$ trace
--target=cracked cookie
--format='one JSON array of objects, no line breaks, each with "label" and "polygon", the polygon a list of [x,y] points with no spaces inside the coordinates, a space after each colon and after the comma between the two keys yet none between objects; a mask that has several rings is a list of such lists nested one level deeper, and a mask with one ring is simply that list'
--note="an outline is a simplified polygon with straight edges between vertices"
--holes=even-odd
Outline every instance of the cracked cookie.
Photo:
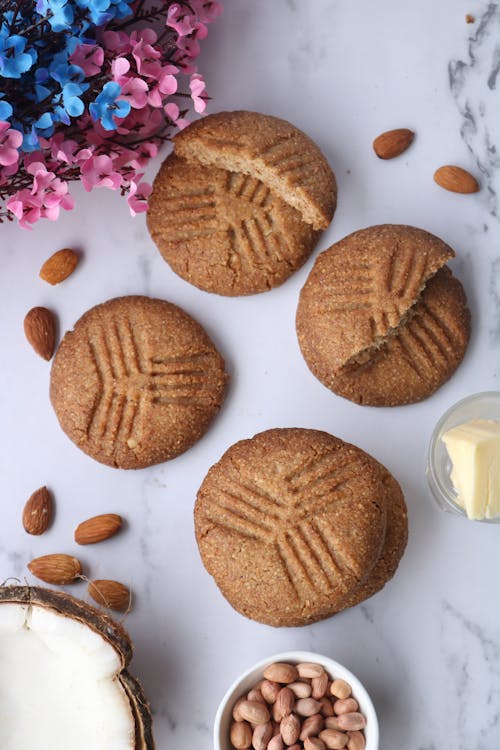
[{"label": "cracked cookie", "polygon": [[463,287],[444,264],[455,255],[453,250],[432,234],[412,227],[399,225],[379,225],[355,232],[332,246],[319,256],[300,294],[296,323],[299,344],[306,363],[315,376],[332,391],[359,404],[378,406],[393,406],[417,402],[429,396],[451,377],[463,358],[470,335],[470,316]]},{"label": "cracked cookie", "polygon": [[268,290],[281,284],[307,260],[315,245],[320,231],[327,228],[334,214],[337,190],[334,175],[320,150],[310,138],[286,121],[257,113],[241,111],[217,113],[195,122],[174,138],[174,152],[164,162],[155,180],[147,219],[149,231],[163,257],[178,275],[203,290],[229,296],[246,295]]},{"label": "cracked cookie", "polygon": [[79,448],[98,461],[119,468],[141,468],[173,458],[186,450],[203,436],[222,403],[227,379],[223,360],[203,328],[180,308],[166,301],[139,296],[130,296],[113,299],[91,309],[78,320],[72,331],[66,333],[56,354],[51,371],[50,398],[62,429]]}]

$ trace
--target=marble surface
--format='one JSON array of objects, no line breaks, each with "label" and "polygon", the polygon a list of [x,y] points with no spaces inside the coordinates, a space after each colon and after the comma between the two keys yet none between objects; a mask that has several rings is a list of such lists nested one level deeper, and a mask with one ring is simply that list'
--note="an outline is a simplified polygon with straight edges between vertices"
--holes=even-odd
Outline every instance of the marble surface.
[{"label": "marble surface", "polygon": [[[500,527],[471,522],[442,513],[429,497],[424,471],[426,446],[435,421],[451,403],[472,392],[500,388],[500,52],[500,3],[471,0],[349,2],[345,0],[226,0],[225,11],[204,45],[202,64],[213,100],[210,109],[251,108],[288,118],[317,140],[335,169],[339,185],[339,208],[330,229],[321,237],[317,252],[357,228],[380,222],[410,223],[439,234],[457,250],[452,268],[465,284],[473,316],[473,333],[466,359],[451,381],[423,404],[392,409],[361,408],[332,395],[312,377],[299,354],[293,323],[298,293],[311,267],[312,260],[280,289],[250,298],[227,299],[202,293],[174,276],[150,241],[143,218],[132,220],[119,196],[102,191],[89,195],[77,190],[78,208],[55,225],[45,222],[29,234],[9,225],[1,227],[0,274],[1,321],[0,374],[1,577],[29,578],[25,563],[34,556],[54,551],[79,553],[90,575],[127,581],[136,593],[135,611],[125,619],[135,642],[134,672],[141,677],[153,705],[158,748],[211,747],[212,721],[219,700],[232,679],[255,661],[284,649],[315,649],[345,664],[367,685],[380,716],[382,750],[497,750],[500,746]],[[293,425],[325,429],[362,447],[388,466],[403,485],[409,509],[410,542],[395,579],[365,604],[329,620],[303,629],[275,630],[244,619],[229,607],[201,565],[193,534],[192,508],[197,488],[208,468],[232,442],[268,427]],[[22,335],[23,314],[36,303],[55,309],[64,332],[87,308],[107,298],[128,293],[154,294],[179,304],[204,323],[226,357],[232,378],[226,404],[207,436],[183,457],[149,470],[125,473],[101,466],[81,454],[60,431],[47,396],[49,366],[31,352]],[[57,521],[42,538],[27,537],[20,526],[21,507],[33,489],[46,483],[57,497]],[[128,522],[124,533],[100,547],[77,549],[71,538],[77,521],[103,511],[121,512]],[[36,277],[42,260],[64,245],[82,249],[85,261],[70,280],[52,289]],[[371,151],[372,138],[384,129],[407,126],[418,133],[411,150],[393,163],[380,162]],[[477,174],[483,189],[475,196],[446,193],[432,182],[433,169],[445,163],[459,164]],[[465,24],[465,13],[475,15],[475,24]],[[85,597],[83,583],[71,590]]]}]

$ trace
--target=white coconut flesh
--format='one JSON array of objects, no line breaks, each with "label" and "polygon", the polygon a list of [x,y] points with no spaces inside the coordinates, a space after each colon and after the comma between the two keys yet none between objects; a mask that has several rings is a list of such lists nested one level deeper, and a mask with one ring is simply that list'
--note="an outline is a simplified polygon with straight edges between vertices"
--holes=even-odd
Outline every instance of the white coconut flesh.
[{"label": "white coconut flesh", "polygon": [[0,605],[0,750],[135,750],[135,724],[129,700],[118,678],[122,666],[118,652],[100,635],[87,625],[41,606],[5,602]]}]

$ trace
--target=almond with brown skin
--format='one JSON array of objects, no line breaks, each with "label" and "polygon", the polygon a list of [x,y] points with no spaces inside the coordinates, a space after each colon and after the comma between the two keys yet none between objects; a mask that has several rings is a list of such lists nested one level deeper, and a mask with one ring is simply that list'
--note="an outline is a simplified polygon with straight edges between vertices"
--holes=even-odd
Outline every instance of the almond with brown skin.
[{"label": "almond with brown skin", "polygon": [[93,544],[101,542],[108,539],[116,534],[122,526],[123,521],[121,516],[117,514],[102,514],[86,520],[79,524],[75,531],[74,536],[75,542],[81,545]]},{"label": "almond with brown skin", "polygon": [[46,531],[51,522],[53,514],[53,501],[52,496],[47,487],[43,486],[36,490],[30,497],[24,506],[22,518],[23,525],[26,532],[33,535],[41,535]]},{"label": "almond with brown skin", "polygon": [[24,330],[26,338],[36,352],[36,353],[49,362],[54,352],[56,339],[56,325],[53,313],[44,307],[33,307],[26,315],[24,321]]},{"label": "almond with brown skin", "polygon": [[394,158],[406,151],[413,141],[415,133],[407,128],[401,128],[384,132],[373,141],[373,148],[377,156],[382,159],[386,160]]},{"label": "almond with brown skin", "polygon": [[124,585],[119,582],[112,580],[93,580],[88,585],[88,592],[94,601],[108,608],[118,611],[122,611],[129,610],[131,605],[131,594],[129,589]]},{"label": "almond with brown skin", "polygon": [[59,284],[71,275],[75,269],[79,261],[79,257],[75,251],[69,248],[65,248],[58,251],[45,261],[40,270],[39,275],[42,279],[52,285]]},{"label": "almond with brown skin", "polygon": [[47,583],[58,585],[64,585],[70,583],[81,576],[82,572],[82,566],[77,558],[64,554],[51,554],[36,558],[28,564],[28,568],[34,576]]},{"label": "almond with brown skin", "polygon": [[441,187],[449,191],[464,194],[468,194],[478,192],[480,188],[479,184],[473,175],[467,171],[459,167],[451,165],[446,165],[437,169],[434,175],[434,181]]}]

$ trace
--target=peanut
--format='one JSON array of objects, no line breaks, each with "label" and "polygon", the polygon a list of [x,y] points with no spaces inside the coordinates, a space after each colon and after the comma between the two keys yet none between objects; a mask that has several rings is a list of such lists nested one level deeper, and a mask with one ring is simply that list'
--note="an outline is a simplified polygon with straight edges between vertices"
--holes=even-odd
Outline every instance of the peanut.
[{"label": "peanut", "polygon": [[257,688],[252,688],[254,689],[250,690],[247,696],[247,700],[252,701],[254,701],[265,704],[266,702],[264,698],[263,697],[261,690]]},{"label": "peanut", "polygon": [[295,744],[299,737],[301,727],[301,723],[298,717],[294,714],[290,714],[282,719],[280,726],[280,732],[284,743],[288,746]]},{"label": "peanut", "polygon": [[302,725],[302,728],[299,737],[300,740],[304,741],[308,737],[317,736],[324,727],[324,721],[323,717],[319,714],[315,714],[307,718],[306,718]]},{"label": "peanut", "polygon": [[279,722],[286,716],[292,713],[295,703],[295,694],[287,687],[283,687],[278,694],[277,698],[273,706],[273,719],[278,722]]},{"label": "peanut", "polygon": [[307,698],[311,696],[312,690],[312,686],[304,682],[298,682],[290,683],[288,686],[292,691],[297,698]]},{"label": "peanut", "polygon": [[281,734],[276,734],[278,735],[273,736],[269,743],[267,747],[267,750],[284,750],[284,745],[283,740],[281,736]]},{"label": "peanut", "polygon": [[321,705],[319,702],[311,698],[305,698],[301,699],[298,699],[295,705],[295,712],[301,716],[309,717],[319,712]]},{"label": "peanut", "polygon": [[267,746],[273,735],[273,725],[271,721],[264,724],[260,724],[256,726],[253,732],[251,744],[255,750],[266,750]]},{"label": "peanut", "polygon": [[322,740],[317,737],[307,737],[304,742],[304,750],[325,750],[325,744]]},{"label": "peanut", "polygon": [[364,750],[366,743],[365,738],[361,731],[357,731],[348,732],[348,742],[346,746],[348,750]]},{"label": "peanut", "polygon": [[261,684],[260,690],[263,697],[268,704],[273,704],[276,700],[279,692],[281,688],[278,683],[267,680],[264,680]]},{"label": "peanut", "polygon": [[366,719],[361,713],[357,712],[348,713],[342,714],[338,716],[338,722],[342,730],[347,731],[360,730],[365,728],[366,724]]},{"label": "peanut", "polygon": [[237,722],[242,722],[243,718],[240,712],[240,707],[243,702],[244,702],[245,698],[243,697],[239,699],[238,699],[233,708],[232,713],[232,718]]},{"label": "peanut", "polygon": [[339,679],[335,679],[332,683],[330,690],[331,694],[340,699],[344,699],[350,696],[352,691],[351,686],[345,680]]},{"label": "peanut", "polygon": [[264,678],[271,681],[286,684],[296,681],[299,675],[296,667],[293,665],[285,663],[273,663],[264,670]]},{"label": "peanut", "polygon": [[267,706],[256,701],[243,700],[239,707],[239,713],[243,719],[253,725],[264,724],[268,722],[270,718],[270,715]]},{"label": "peanut", "polygon": [[321,732],[319,736],[329,750],[339,750],[345,747],[348,741],[348,736],[343,732],[337,730],[331,729],[326,729]]},{"label": "peanut", "polygon": [[231,743],[236,750],[246,750],[251,747],[252,741],[252,731],[249,725],[243,721],[237,721],[232,723],[230,731],[230,739]]},{"label": "peanut", "polygon": [[321,665],[314,663],[305,662],[297,664],[297,669],[298,675],[302,678],[312,678],[319,677],[325,673],[324,669]]},{"label": "peanut", "polygon": [[331,716],[326,718],[325,720],[325,724],[326,728],[338,730],[342,729],[340,728],[338,721],[338,717],[333,715]]},{"label": "peanut", "polygon": [[333,716],[334,712],[332,703],[328,697],[324,696],[320,699],[321,708],[319,712],[325,717]]},{"label": "peanut", "polygon": [[357,701],[351,697],[346,699],[339,699],[334,702],[333,707],[335,714],[339,715],[347,713],[356,712],[359,707]]},{"label": "peanut", "polygon": [[324,697],[327,689],[328,681],[328,676],[325,671],[323,674],[317,677],[313,677],[311,682],[312,690],[312,697],[317,700],[318,700]]}]

